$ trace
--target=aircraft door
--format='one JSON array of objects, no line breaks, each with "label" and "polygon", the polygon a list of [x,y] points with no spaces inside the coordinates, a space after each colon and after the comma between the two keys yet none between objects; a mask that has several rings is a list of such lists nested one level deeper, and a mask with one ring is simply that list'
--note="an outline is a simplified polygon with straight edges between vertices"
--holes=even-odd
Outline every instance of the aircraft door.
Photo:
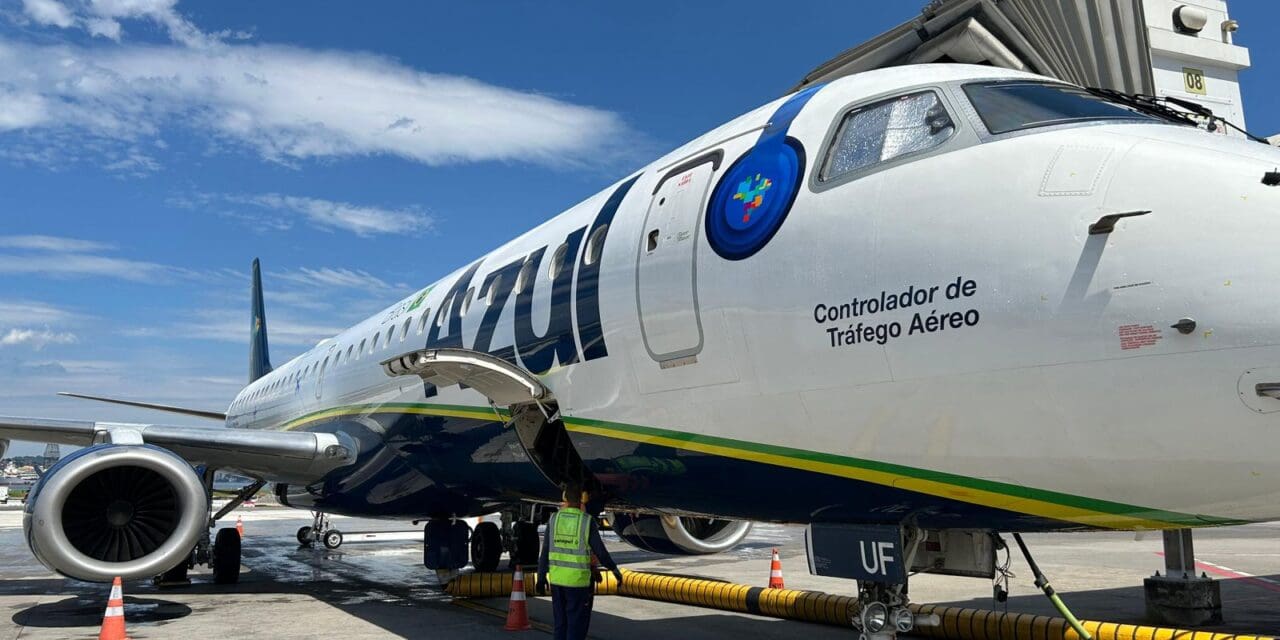
[{"label": "aircraft door", "polygon": [[701,218],[714,172],[722,157],[720,151],[696,158],[665,173],[653,194],[640,240],[637,265],[637,297],[642,335],[648,352],[655,361],[662,362],[695,355],[702,349],[703,333],[698,311],[696,267],[695,261]]}]

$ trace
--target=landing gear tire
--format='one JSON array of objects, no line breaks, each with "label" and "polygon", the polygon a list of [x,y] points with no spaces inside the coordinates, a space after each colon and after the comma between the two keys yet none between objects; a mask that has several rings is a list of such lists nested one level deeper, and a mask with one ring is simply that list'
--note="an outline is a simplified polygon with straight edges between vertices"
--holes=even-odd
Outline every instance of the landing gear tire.
[{"label": "landing gear tire", "polygon": [[540,543],[536,523],[522,521],[514,524],[513,529],[513,547],[511,551],[512,565],[530,566],[537,563]]},{"label": "landing gear tire", "polygon": [[298,529],[296,536],[299,545],[305,547],[311,547],[313,543],[312,532],[312,527],[308,526],[305,526]]},{"label": "landing gear tire", "polygon": [[343,536],[341,532],[335,529],[332,529],[324,533],[323,538],[323,544],[327,549],[334,550],[340,547],[343,541]]},{"label": "landing gear tire", "polygon": [[210,563],[213,572],[214,582],[218,584],[234,584],[238,583],[241,565],[241,539],[237,531],[233,528],[223,528],[217,533],[213,547],[212,557]]},{"label": "landing gear tire", "polygon": [[481,572],[493,572],[497,567],[503,550],[500,529],[494,522],[482,522],[474,530],[471,540],[471,559],[476,571]]},{"label": "landing gear tire", "polygon": [[189,562],[184,562],[160,575],[155,580],[156,586],[163,587],[168,587],[186,585],[191,583],[188,577]]}]

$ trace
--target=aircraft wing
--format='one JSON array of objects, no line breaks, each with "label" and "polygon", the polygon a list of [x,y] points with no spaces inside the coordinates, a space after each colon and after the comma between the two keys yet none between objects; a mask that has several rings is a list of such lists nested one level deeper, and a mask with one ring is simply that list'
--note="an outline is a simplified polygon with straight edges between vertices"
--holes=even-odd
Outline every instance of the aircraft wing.
[{"label": "aircraft wing", "polygon": [[338,435],[323,433],[265,431],[163,425],[13,417],[0,417],[0,441],[17,440],[84,446],[107,443],[126,445],[150,444],[170,450],[193,464],[203,464],[270,481],[308,483],[319,479],[334,469],[354,462],[356,449],[354,441],[344,440]]}]

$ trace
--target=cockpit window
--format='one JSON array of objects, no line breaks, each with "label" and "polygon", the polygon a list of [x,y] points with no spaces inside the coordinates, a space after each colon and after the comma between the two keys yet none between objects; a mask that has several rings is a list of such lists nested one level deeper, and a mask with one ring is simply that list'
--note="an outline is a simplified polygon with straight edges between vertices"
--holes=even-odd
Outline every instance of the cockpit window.
[{"label": "cockpit window", "polygon": [[950,138],[955,133],[955,124],[936,93],[931,90],[893,98],[859,108],[847,114],[842,121],[820,176],[824,181],[906,155],[923,151],[938,146]]},{"label": "cockpit window", "polygon": [[990,133],[999,134],[1031,128],[1086,121],[1118,121],[1163,122],[1155,118],[1072,85],[1034,81],[997,81],[965,84],[964,89],[970,101]]}]

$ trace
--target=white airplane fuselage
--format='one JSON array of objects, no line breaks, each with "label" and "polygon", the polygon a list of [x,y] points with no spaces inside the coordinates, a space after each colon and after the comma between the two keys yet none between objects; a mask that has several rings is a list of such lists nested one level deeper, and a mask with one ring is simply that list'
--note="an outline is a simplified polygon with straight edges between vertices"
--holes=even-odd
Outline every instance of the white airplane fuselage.
[{"label": "white airplane fuselage", "polygon": [[[558,497],[496,410],[475,389],[430,386],[415,376],[387,376],[381,362],[429,346],[493,353],[537,375],[553,394],[572,447],[615,507],[752,520],[882,522],[1024,530],[1089,528],[1152,529],[1280,519],[1280,400],[1258,394],[1256,385],[1280,381],[1280,251],[1280,189],[1260,182],[1280,161],[1280,150],[1171,123],[1091,120],[993,134],[964,91],[966,83],[1044,78],[987,67],[924,65],[858,74],[769,103],[692,141],[560,215],[310,350],[243,389],[227,413],[230,428],[343,431],[360,442],[359,462],[304,490],[319,508],[370,515],[471,515],[510,500]],[[827,179],[839,145],[846,114],[920,91],[935,93],[952,123],[934,146]],[[1129,212],[1110,233],[1089,233],[1100,217]]]}]

